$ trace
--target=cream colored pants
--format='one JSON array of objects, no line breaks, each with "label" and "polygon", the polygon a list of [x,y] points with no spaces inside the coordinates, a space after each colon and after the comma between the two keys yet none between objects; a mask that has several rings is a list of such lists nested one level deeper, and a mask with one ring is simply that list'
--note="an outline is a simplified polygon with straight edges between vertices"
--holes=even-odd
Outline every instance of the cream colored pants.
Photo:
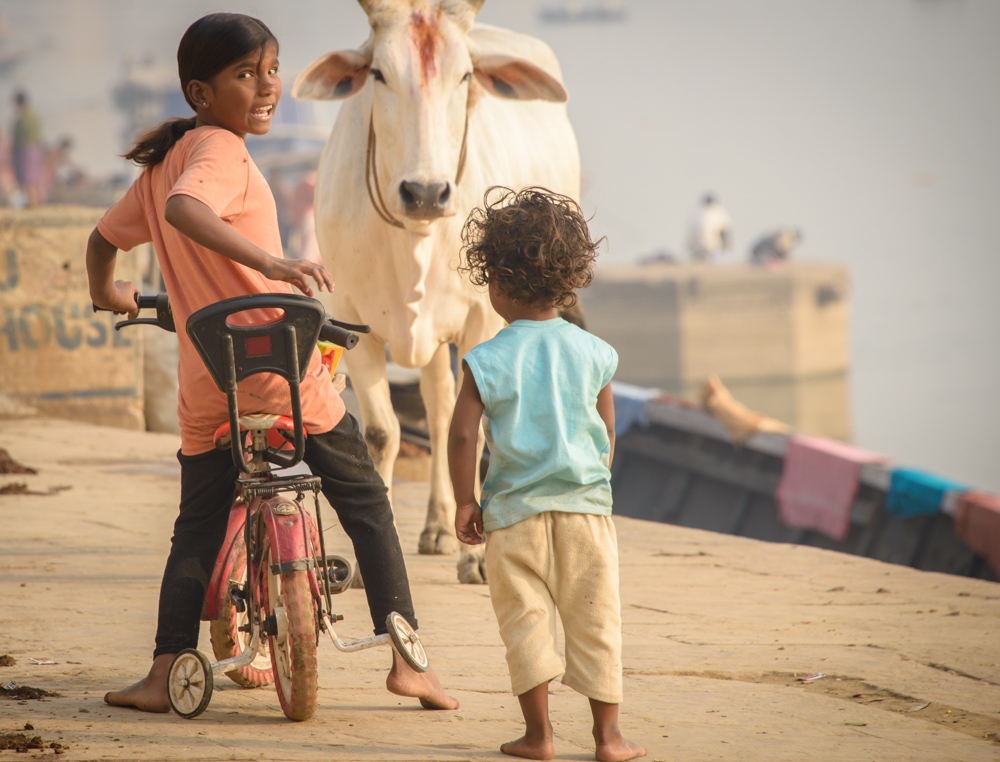
[{"label": "cream colored pants", "polygon": [[[491,598],[506,652],[513,693],[519,695],[562,674],[562,683],[590,698],[609,703],[622,702],[621,623],[616,529],[610,517],[552,511],[542,513],[486,535],[485,557]],[[557,650],[555,614],[558,610],[565,633],[566,669]]]}]

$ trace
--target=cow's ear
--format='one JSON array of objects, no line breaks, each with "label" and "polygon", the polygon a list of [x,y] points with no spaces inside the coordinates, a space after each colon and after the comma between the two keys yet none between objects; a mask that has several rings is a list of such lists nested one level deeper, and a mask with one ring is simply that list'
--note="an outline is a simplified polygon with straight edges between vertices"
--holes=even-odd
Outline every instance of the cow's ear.
[{"label": "cow's ear", "polygon": [[362,88],[367,78],[371,62],[371,55],[363,51],[348,51],[332,52],[318,59],[308,66],[297,78],[292,89],[292,96],[298,100],[337,100],[349,97]]},{"label": "cow's ear", "polygon": [[568,94],[561,82],[543,69],[525,59],[501,55],[489,55],[474,59],[474,73],[479,83],[494,96],[515,100],[542,100],[561,103],[567,100]]}]

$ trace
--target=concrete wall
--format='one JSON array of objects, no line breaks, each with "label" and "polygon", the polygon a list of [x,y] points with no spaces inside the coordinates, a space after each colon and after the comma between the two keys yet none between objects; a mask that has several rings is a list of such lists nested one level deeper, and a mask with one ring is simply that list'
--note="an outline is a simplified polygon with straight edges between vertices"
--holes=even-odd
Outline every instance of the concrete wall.
[{"label": "concrete wall", "polygon": [[[0,395],[34,408],[43,414],[132,429],[145,429],[143,409],[142,331],[115,332],[110,313],[93,313],[88,291],[85,263],[86,242],[103,210],[84,207],[52,206],[31,210],[0,210]],[[116,277],[138,281],[138,262],[134,252],[119,253]]]},{"label": "concrete wall", "polygon": [[599,268],[592,286],[580,293],[589,329],[615,346],[621,357],[617,380],[660,389],[693,400],[709,375],[718,375],[739,401],[805,432],[850,440],[849,379],[850,364],[849,277],[845,266],[798,262],[778,271],[749,266],[674,265],[659,263],[641,266]]}]

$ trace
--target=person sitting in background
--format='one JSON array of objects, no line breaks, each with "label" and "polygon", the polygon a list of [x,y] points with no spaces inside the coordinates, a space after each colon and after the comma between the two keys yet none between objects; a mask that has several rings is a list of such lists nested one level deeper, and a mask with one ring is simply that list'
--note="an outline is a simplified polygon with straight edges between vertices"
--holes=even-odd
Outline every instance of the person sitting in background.
[{"label": "person sitting in background", "polygon": [[706,194],[702,200],[702,204],[695,210],[690,219],[688,244],[693,260],[697,262],[707,262],[711,264],[725,264],[732,261],[732,223],[727,211],[712,194]]},{"label": "person sitting in background", "polygon": [[750,259],[751,264],[765,266],[774,268],[783,266],[793,250],[802,241],[802,232],[796,228],[779,228],[763,235],[752,245]]}]

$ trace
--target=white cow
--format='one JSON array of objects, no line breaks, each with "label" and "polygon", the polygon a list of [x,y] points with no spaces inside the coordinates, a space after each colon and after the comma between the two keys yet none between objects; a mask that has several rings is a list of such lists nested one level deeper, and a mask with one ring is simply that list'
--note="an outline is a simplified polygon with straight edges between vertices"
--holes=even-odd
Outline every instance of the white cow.
[{"label": "white cow", "polygon": [[[422,554],[445,554],[457,550],[453,524],[455,505],[448,472],[446,442],[456,391],[448,344],[455,343],[460,354],[494,335],[503,325],[484,292],[458,272],[461,229],[471,209],[482,204],[486,187],[540,185],[578,199],[580,187],[579,151],[564,105],[567,97],[557,59],[549,47],[537,39],[473,21],[484,0],[358,0],[370,18],[371,35],[359,49],[333,52],[316,60],[298,78],[291,93],[298,99],[345,99],[320,162],[316,196],[317,234],[323,258],[335,281],[334,304],[338,318],[372,324],[373,333],[348,355],[349,371],[359,399],[368,445],[380,475],[390,485],[401,434],[392,406],[386,376],[385,344],[398,365],[421,368],[420,390],[426,409],[432,453],[432,472],[427,519],[418,547]],[[477,566],[459,562],[462,581],[482,581]]]}]

